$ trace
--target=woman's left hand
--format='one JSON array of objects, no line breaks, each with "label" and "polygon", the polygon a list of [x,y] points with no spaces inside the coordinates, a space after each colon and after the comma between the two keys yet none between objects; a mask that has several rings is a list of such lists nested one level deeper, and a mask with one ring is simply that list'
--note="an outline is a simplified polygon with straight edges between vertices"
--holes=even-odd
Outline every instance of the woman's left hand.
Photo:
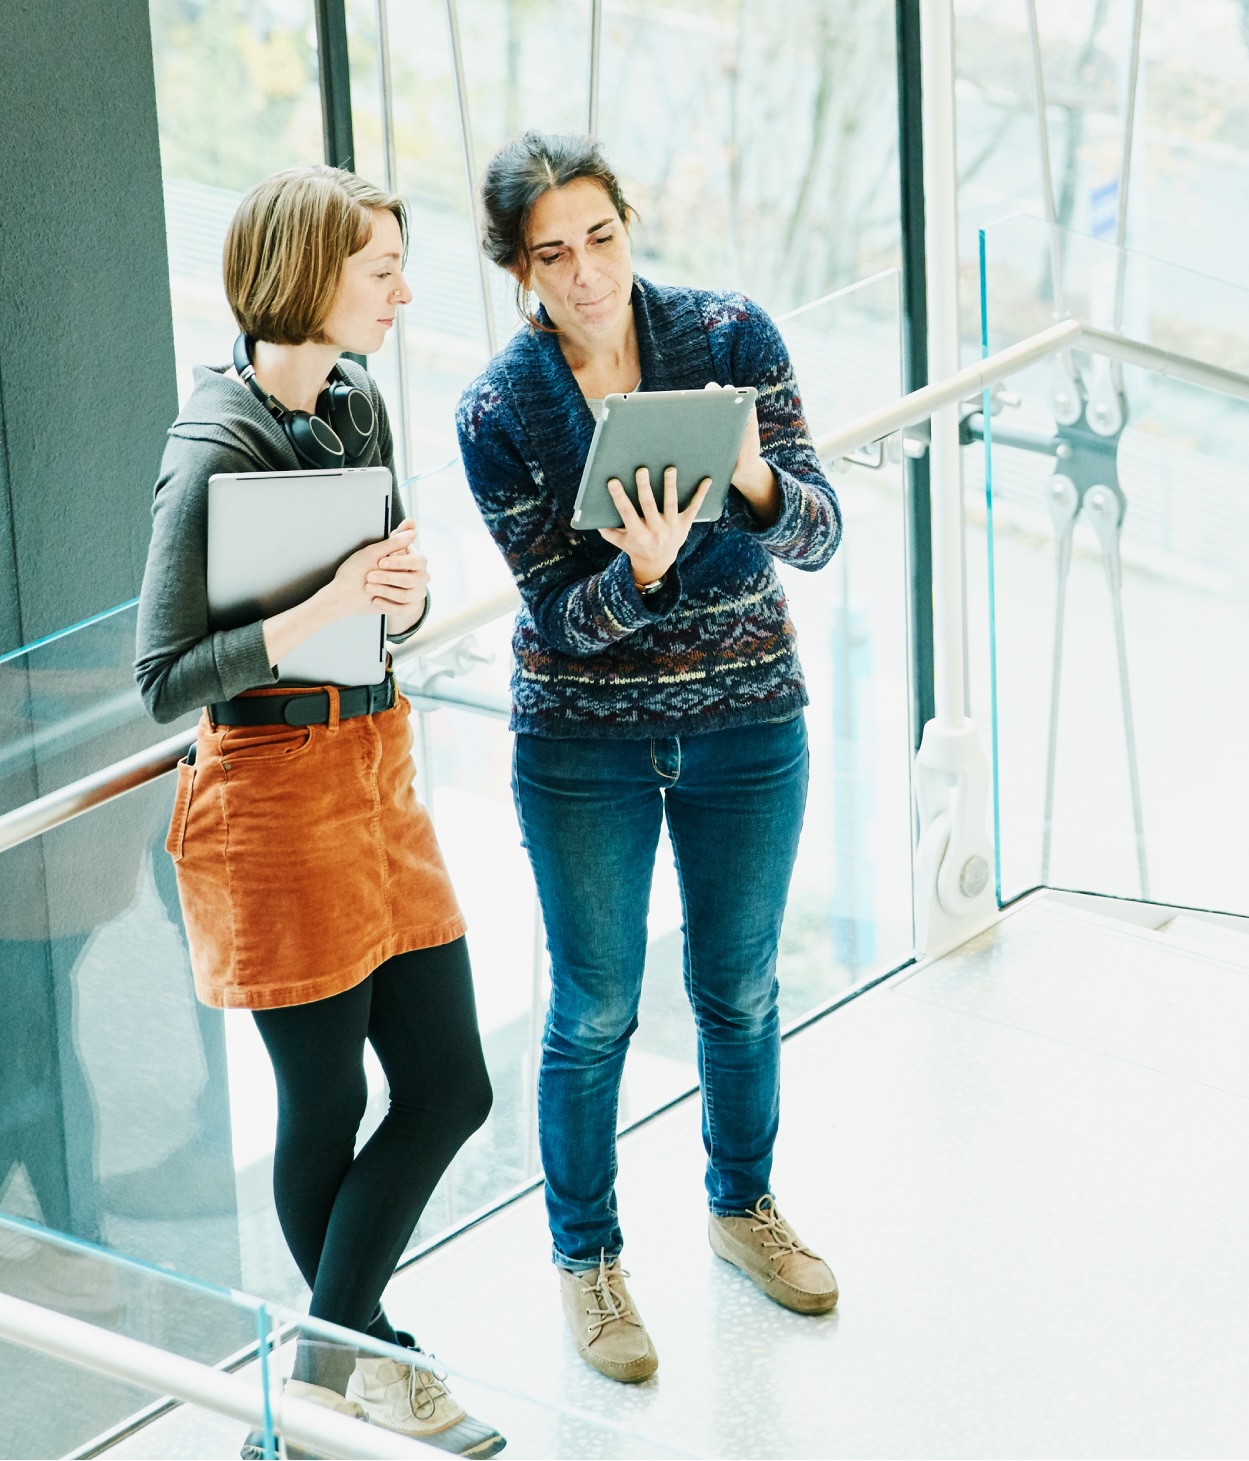
[{"label": "woman's left hand", "polygon": [[[395,635],[404,633],[418,622],[424,610],[429,577],[426,558],[413,546],[406,545],[380,559],[376,568],[367,573],[366,584],[373,588],[373,600],[377,608],[386,614],[388,634]],[[393,530],[393,534],[414,530],[414,520],[406,519]]]},{"label": "woman's left hand", "polygon": [[[765,526],[771,526],[779,515],[782,503],[781,492],[772,468],[761,455],[761,440],[756,406],[752,406],[740,452],[731,477],[731,483],[747,500],[755,514]],[[705,389],[734,389],[728,386],[720,387],[712,381]]]}]

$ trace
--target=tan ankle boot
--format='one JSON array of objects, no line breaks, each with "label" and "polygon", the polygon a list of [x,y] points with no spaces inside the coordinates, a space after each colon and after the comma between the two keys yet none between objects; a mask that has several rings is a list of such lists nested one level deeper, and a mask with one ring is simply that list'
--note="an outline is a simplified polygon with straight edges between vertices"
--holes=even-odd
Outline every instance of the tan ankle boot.
[{"label": "tan ankle boot", "polygon": [[794,1231],[782,1217],[771,1194],[764,1195],[746,1216],[709,1216],[709,1239],[713,1252],[745,1273],[765,1294],[783,1306],[801,1313],[823,1313],[834,1309],[839,1296],[836,1280],[829,1266],[801,1242]]},{"label": "tan ankle boot", "polygon": [[633,1383],[647,1378],[657,1370],[657,1355],[624,1283],[626,1275],[617,1258],[609,1263],[603,1255],[598,1268],[581,1271],[559,1269],[564,1312],[579,1353],[586,1362],[607,1377],[625,1383]]}]

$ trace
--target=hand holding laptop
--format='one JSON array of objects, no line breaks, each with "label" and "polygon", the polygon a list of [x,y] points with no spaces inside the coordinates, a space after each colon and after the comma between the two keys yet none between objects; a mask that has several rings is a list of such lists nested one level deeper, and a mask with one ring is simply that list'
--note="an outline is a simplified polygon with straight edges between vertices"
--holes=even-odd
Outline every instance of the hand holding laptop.
[{"label": "hand holding laptop", "polygon": [[387,538],[363,548],[352,554],[340,565],[328,590],[333,597],[337,617],[385,613],[388,633],[401,634],[416,623],[423,610],[429,577],[426,558],[414,548],[416,533],[413,519],[405,519]]},{"label": "hand holding laptop", "polygon": [[264,637],[271,664],[276,664],[317,631],[344,618],[385,614],[387,633],[401,634],[417,622],[423,610],[429,577],[424,556],[414,550],[415,523],[407,518],[388,537],[362,547],[342,561],[331,581],[301,604],[263,620]]}]

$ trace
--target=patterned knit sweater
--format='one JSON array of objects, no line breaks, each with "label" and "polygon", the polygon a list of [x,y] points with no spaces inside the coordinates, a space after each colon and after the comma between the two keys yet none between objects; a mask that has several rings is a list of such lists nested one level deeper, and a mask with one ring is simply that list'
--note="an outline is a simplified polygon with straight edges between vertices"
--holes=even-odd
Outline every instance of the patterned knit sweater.
[{"label": "patterned knit sweater", "polygon": [[569,520],[596,423],[552,333],[521,329],[459,400],[457,425],[465,473],[484,521],[513,573],[523,600],[515,623],[512,730],[548,737],[652,737],[689,734],[784,718],[808,703],[793,628],[772,559],[812,571],[828,563],[841,538],[841,511],[813,447],[787,351],[773,322],[757,305],[738,294],[663,287],[638,279],[632,295],[644,390],[697,389],[709,383],[756,387],[762,452],[777,477],[783,501],[776,523],[765,528],[735,488],[719,521],[695,524],[662,588],[643,598],[636,589],[628,558],[595,532],[574,532]]}]

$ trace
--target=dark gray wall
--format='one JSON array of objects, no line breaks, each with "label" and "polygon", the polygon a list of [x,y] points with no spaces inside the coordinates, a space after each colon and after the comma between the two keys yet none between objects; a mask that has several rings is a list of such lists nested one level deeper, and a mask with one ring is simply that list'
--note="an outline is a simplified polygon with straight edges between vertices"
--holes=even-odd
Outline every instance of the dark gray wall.
[{"label": "dark gray wall", "polygon": [[148,0],[2,0],[0,12],[0,331],[0,653],[134,596],[139,585],[148,538],[151,491],[167,427],[177,409],[173,342]]}]

